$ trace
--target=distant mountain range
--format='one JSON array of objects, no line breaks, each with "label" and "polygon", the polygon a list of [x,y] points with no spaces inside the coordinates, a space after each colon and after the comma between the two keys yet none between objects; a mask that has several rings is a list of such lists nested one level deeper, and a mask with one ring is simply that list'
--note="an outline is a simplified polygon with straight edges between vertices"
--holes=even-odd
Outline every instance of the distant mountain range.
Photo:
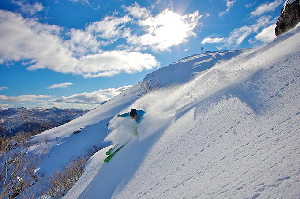
[{"label": "distant mountain range", "polygon": [[52,108],[48,109],[42,108],[28,108],[20,107],[22,108],[18,108],[0,109],[0,137],[9,137],[17,135],[19,133],[30,133],[34,135],[46,130],[63,124],[84,114],[90,110],[76,109],[64,109]]}]

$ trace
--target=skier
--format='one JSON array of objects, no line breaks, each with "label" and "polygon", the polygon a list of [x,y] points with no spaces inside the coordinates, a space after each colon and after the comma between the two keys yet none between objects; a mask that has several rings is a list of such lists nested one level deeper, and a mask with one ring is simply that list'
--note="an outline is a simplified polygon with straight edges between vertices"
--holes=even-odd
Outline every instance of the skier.
[{"label": "skier", "polygon": [[[121,114],[122,115],[118,114],[117,117],[117,118],[124,117],[130,117],[136,121],[137,125],[142,121],[143,117],[143,116],[146,112],[142,110],[131,109],[131,111],[127,113]],[[103,161],[105,162],[109,162],[110,159],[119,151],[126,145],[129,141],[128,142],[124,144],[123,144],[120,148],[118,144],[115,146],[109,149],[105,154],[109,156]],[[138,135],[137,126],[136,126],[135,130],[135,134],[136,136]]]},{"label": "skier", "polygon": [[[142,110],[131,109],[131,111],[127,113],[117,115],[117,118],[122,117],[130,117],[135,120],[138,125],[142,120],[143,118],[143,116],[146,112]],[[136,127],[135,131],[135,135],[138,135],[137,129],[137,125]]]}]

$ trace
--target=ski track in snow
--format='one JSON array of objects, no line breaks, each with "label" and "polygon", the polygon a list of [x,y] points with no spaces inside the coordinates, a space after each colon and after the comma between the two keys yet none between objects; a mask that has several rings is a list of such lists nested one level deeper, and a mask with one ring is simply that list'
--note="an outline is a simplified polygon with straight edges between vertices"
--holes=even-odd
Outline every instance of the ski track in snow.
[{"label": "ski track in snow", "polygon": [[[145,80],[92,112],[74,121],[79,126],[86,126],[82,132],[87,134],[86,144],[92,144],[93,138],[97,142],[108,140],[115,144],[124,139],[119,133],[124,131],[124,120],[112,119],[116,114],[125,112],[133,108],[144,109],[147,113],[138,128],[139,138],[135,138],[121,150],[115,156],[109,163],[103,163],[108,146],[95,154],[90,160],[83,175],[64,198],[215,198],[300,198],[300,141],[299,137],[300,119],[300,67],[300,29],[299,27],[261,48],[244,51],[231,51],[192,56],[181,60],[146,76]],[[48,145],[50,155],[56,155],[67,158],[62,152],[67,143],[80,144],[78,135],[71,134],[75,128],[67,130],[63,137],[58,136],[59,129],[45,132],[34,139],[49,138],[53,142],[57,137],[61,139],[62,145]],[[160,84],[163,88],[149,93],[139,98],[137,93],[141,91],[141,85],[147,81],[153,86]],[[47,157],[41,166],[41,170],[52,171],[54,167],[46,169],[45,164],[55,160]],[[111,134],[105,139],[107,130],[104,124],[109,121]]]}]

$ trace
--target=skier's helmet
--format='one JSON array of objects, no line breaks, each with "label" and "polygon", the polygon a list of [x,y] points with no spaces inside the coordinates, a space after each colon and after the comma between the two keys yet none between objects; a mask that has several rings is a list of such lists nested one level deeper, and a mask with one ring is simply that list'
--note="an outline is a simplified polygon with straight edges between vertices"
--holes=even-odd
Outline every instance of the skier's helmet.
[{"label": "skier's helmet", "polygon": [[137,115],[136,109],[131,109],[130,116],[132,118],[134,118],[135,115]]}]

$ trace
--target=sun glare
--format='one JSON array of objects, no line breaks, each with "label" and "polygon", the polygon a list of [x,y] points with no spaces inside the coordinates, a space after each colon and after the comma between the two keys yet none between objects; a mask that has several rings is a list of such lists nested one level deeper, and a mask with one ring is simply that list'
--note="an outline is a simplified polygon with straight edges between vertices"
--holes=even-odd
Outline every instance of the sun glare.
[{"label": "sun glare", "polygon": [[182,42],[187,36],[187,30],[188,26],[185,24],[181,18],[181,16],[168,10],[167,10],[157,18],[159,26],[158,27],[155,31],[155,34],[164,42],[166,42],[172,44],[178,44]]},{"label": "sun glare", "polygon": [[177,45],[187,40],[188,37],[194,34],[193,31],[194,28],[197,24],[200,17],[197,12],[188,16],[186,15],[182,16],[173,12],[166,8],[164,11],[155,17],[149,18],[143,22],[143,25],[148,26],[147,30],[148,34],[144,35],[142,43],[145,44],[156,43],[156,47],[160,50],[165,50],[172,46]]}]

